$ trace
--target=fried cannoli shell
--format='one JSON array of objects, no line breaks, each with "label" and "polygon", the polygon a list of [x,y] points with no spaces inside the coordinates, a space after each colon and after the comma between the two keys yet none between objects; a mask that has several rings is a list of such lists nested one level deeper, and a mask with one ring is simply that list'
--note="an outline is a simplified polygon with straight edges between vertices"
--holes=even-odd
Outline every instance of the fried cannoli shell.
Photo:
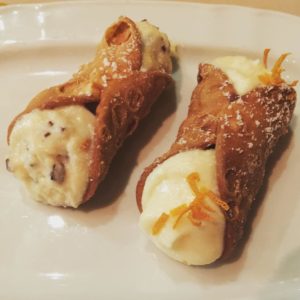
[{"label": "fried cannoli shell", "polygon": [[[109,168],[112,159],[121,145],[122,145],[127,136],[133,133],[141,119],[147,115],[152,105],[172,80],[168,74],[158,71],[144,72],[136,71],[126,78],[120,79],[112,80],[106,89],[104,89],[99,103],[96,110],[96,120],[95,129],[91,145],[91,156],[89,168],[89,181],[86,192],[83,197],[83,203],[92,197],[96,190],[98,185],[104,178]],[[61,98],[62,101],[53,100],[41,105],[41,109],[52,109],[56,107],[76,104],[81,105],[88,103],[90,100],[83,97]],[[16,121],[14,120],[9,128],[8,139],[11,131]],[[31,109],[40,108],[32,104]]]},{"label": "fried cannoli shell", "polygon": [[[54,109],[61,106],[78,105],[85,106],[93,102],[96,106],[96,119],[95,128],[91,144],[91,158],[89,164],[89,179],[86,191],[82,199],[82,203],[90,199],[95,192],[98,185],[103,179],[107,172],[112,159],[124,141],[136,128],[140,120],[146,116],[152,105],[172,80],[170,75],[161,71],[140,71],[142,56],[141,36],[134,22],[123,16],[105,32],[105,36],[97,50],[95,59],[81,68],[79,72],[75,74],[71,80],[63,84],[52,87],[43,91],[33,98],[24,111],[17,116],[9,125],[7,137],[8,145],[11,133],[18,119],[23,115],[29,113],[35,109]],[[116,63],[113,68],[106,66],[108,61]],[[88,86],[89,92],[84,92]],[[105,82],[101,79],[105,75]]]},{"label": "fried cannoli shell", "polygon": [[114,80],[103,93],[101,101],[97,108],[96,115],[96,124],[92,148],[92,154],[90,168],[89,182],[88,187],[84,196],[85,201],[89,199],[94,193],[98,185],[104,178],[108,170],[111,161],[119,148],[123,143],[127,136],[133,133],[141,119],[147,115],[152,105],[171,81],[171,77],[168,74],[156,71],[150,72],[135,72],[125,79]]},{"label": "fried cannoli shell", "polygon": [[239,97],[223,72],[210,65],[199,65],[198,84],[193,93],[188,115],[180,127],[175,143],[171,147],[169,151],[157,159],[148,167],[144,171],[138,183],[136,193],[138,207],[142,212],[142,193],[148,175],[160,164],[168,158],[180,152],[195,149],[201,149],[216,148],[217,180],[220,196],[223,201],[227,202],[230,208],[225,212],[226,226],[224,238],[224,249],[220,260],[230,256],[242,237],[247,223],[247,219],[252,204],[263,182],[267,159],[274,149],[280,137],[287,133],[296,101],[296,91],[285,83],[278,86],[268,86],[256,88],[243,96]]},{"label": "fried cannoli shell", "polygon": [[194,90],[192,95],[187,117],[180,126],[176,139],[169,151],[158,158],[149,166],[145,169],[138,182],[136,192],[137,204],[140,211],[142,211],[142,207],[141,200],[145,182],[148,176],[153,170],[158,165],[170,157],[180,152],[195,149],[207,149],[215,146],[216,134],[218,123],[218,116],[229,103],[230,99],[235,99],[236,97],[235,91],[232,85],[228,83],[228,77],[220,70],[209,64],[200,64],[197,78],[198,84]]},{"label": "fried cannoli shell", "polygon": [[288,132],[288,127],[292,117],[296,102],[296,93],[294,89],[285,84],[281,86],[269,86],[255,89],[244,96],[239,100],[231,103],[223,112],[219,122],[216,143],[217,179],[220,195],[229,205],[230,209],[226,214],[226,229],[224,250],[223,257],[229,256],[243,235],[251,206],[263,182],[267,162],[268,158],[273,151],[280,137]]},{"label": "fried cannoli shell", "polygon": [[[82,105],[89,103],[99,103],[103,90],[107,87],[107,83],[115,76],[126,78],[131,72],[140,70],[142,62],[142,43],[140,34],[134,22],[130,19],[126,17],[121,17],[118,21],[109,27],[106,31],[102,40],[97,49],[95,57],[91,62],[81,66],[80,70],[72,76],[74,77],[67,82],[49,88],[39,93],[32,99],[23,112],[16,116],[9,126],[8,130],[7,139],[8,143],[11,132],[16,122],[22,115],[30,112],[35,109],[51,109],[62,106],[66,106],[75,104]],[[107,64],[114,62],[114,69]]]}]

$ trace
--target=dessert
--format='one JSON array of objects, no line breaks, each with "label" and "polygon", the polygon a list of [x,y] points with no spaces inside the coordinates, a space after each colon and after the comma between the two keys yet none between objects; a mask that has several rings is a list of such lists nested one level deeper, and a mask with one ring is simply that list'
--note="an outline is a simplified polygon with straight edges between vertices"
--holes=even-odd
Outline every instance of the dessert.
[{"label": "dessert", "polygon": [[77,207],[91,198],[94,194],[98,185],[103,179],[115,154],[128,135],[132,134],[141,119],[147,115],[152,105],[171,81],[172,64],[169,38],[156,27],[145,20],[137,23],[125,17],[121,17],[118,21],[107,29],[103,39],[97,49],[95,58],[89,63],[82,66],[78,72],[66,83],[49,88],[39,93],[19,115],[13,120],[8,129],[9,157],[6,162],[8,170],[24,183],[32,198],[37,201],[56,206]]},{"label": "dessert", "polygon": [[171,258],[189,265],[206,265],[230,256],[242,238],[252,204],[263,182],[266,164],[280,137],[287,133],[296,101],[296,93],[294,87],[297,82],[288,83],[280,76],[283,70],[281,66],[287,54],[281,56],[270,71],[267,66],[269,49],[265,49],[263,62],[240,56],[221,57],[208,64],[199,64],[198,83],[192,94],[188,115],[180,126],[176,140],[169,150],[145,169],[139,180],[136,193],[138,206],[141,212],[140,225],[156,246]]}]

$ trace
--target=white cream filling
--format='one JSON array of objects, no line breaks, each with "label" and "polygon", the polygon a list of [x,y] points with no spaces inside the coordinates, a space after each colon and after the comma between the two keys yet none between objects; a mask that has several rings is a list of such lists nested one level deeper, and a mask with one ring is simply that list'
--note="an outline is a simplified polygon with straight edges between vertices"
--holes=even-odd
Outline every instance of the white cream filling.
[{"label": "white cream filling", "polygon": [[169,158],[153,170],[146,180],[142,197],[142,203],[143,211],[140,217],[140,226],[146,232],[157,247],[170,257],[176,260],[189,265],[203,265],[211,263],[218,259],[222,255],[225,225],[225,218],[223,213],[218,205],[208,198],[205,199],[205,204],[211,208],[214,212],[208,212],[213,221],[203,221],[201,226],[193,225],[186,214],[175,229],[172,227],[177,218],[170,216],[165,225],[159,233],[155,235],[151,234],[153,226],[162,213],[166,213],[178,206],[191,203],[195,197],[186,179],[189,174],[194,172],[198,172],[200,176],[200,184],[218,195],[218,191],[216,179],[216,167],[215,150],[192,150],[183,152]]},{"label": "white cream filling", "polygon": [[90,155],[89,146],[93,135],[95,118],[93,114],[81,106],[74,105],[50,110],[42,110],[36,109],[29,113],[22,116],[15,125],[10,136],[9,168],[25,185],[33,198],[37,201],[56,206],[66,206],[77,207],[81,204],[83,195],[86,189],[88,182],[88,174]]},{"label": "white cream filling", "polygon": [[166,34],[160,32],[159,28],[146,21],[142,21],[137,23],[136,24],[141,36],[143,47],[143,57],[141,69],[142,71],[159,70],[164,71],[168,73],[172,73],[171,47],[170,43]]},{"label": "white cream filling", "polygon": [[263,84],[258,77],[266,73],[271,73],[265,67],[258,59],[252,60],[246,57],[242,56],[225,56],[217,58],[211,62],[214,66],[221,69],[228,77],[230,81],[233,85],[239,95],[243,95],[255,88]]}]

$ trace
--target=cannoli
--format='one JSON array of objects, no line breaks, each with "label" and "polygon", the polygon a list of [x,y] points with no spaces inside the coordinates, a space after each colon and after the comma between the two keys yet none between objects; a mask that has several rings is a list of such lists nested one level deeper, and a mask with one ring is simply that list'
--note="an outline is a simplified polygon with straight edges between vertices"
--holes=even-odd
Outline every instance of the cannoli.
[{"label": "cannoli", "polygon": [[264,61],[252,60],[241,56],[221,57],[208,64],[199,64],[198,83],[192,95],[187,117],[180,126],[176,140],[167,153],[156,159],[142,174],[138,183],[136,193],[138,206],[141,212],[140,225],[156,246],[171,258],[189,265],[204,265],[230,257],[242,238],[252,204],[263,182],[267,160],[274,149],[280,137],[286,133],[291,120],[296,101],[295,82],[289,84],[282,79],[281,74],[282,70],[281,65],[287,54],[282,55],[270,71],[267,67],[268,50],[264,54]]},{"label": "cannoli", "polygon": [[63,84],[52,87],[41,92],[32,100],[22,113],[13,120],[8,129],[9,156],[6,162],[8,170],[14,173],[17,178],[24,182],[32,198],[37,201],[56,206],[77,207],[91,198],[106,174],[113,157],[128,135],[133,133],[141,119],[147,115],[152,105],[171,81],[172,66],[170,44],[168,37],[157,28],[145,20],[141,22],[136,23],[126,17],[122,17],[106,30],[104,37],[97,49],[95,58],[89,63],[82,66],[72,79]]}]

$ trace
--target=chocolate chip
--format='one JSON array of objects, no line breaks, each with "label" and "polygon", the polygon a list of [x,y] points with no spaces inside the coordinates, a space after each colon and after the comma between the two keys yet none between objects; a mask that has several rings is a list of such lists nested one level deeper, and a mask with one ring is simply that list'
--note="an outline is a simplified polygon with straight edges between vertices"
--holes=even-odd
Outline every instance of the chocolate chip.
[{"label": "chocolate chip", "polygon": [[46,132],[44,135],[45,139],[46,138],[52,134],[50,132]]},{"label": "chocolate chip", "polygon": [[61,132],[64,132],[66,129],[67,128],[61,127]]},{"label": "chocolate chip", "polygon": [[167,50],[165,45],[162,45],[161,48],[162,51],[165,52],[167,51],[165,50]]},{"label": "chocolate chip", "polygon": [[53,163],[51,174],[50,172],[50,176],[51,180],[52,180],[60,184],[64,182],[65,176],[65,167],[63,163],[62,162],[58,162],[54,164]]},{"label": "chocolate chip", "polygon": [[55,124],[51,121],[48,122],[49,126],[51,126],[51,127]]}]

